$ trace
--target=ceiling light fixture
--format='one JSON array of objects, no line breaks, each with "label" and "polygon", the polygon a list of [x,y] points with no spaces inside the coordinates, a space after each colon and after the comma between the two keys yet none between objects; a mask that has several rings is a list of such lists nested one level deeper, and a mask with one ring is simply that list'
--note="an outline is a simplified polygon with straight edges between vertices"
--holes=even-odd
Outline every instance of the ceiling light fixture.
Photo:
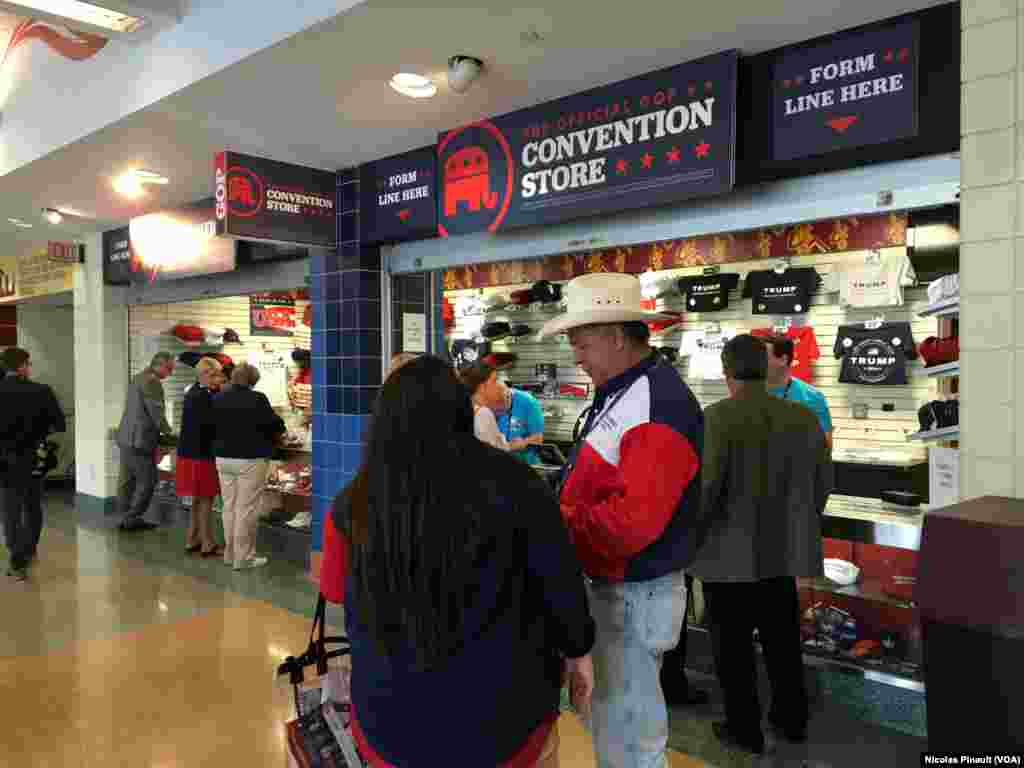
[{"label": "ceiling light fixture", "polygon": [[49,223],[56,226],[62,223],[64,219],[63,214],[58,210],[50,208],[42,208],[42,217]]},{"label": "ceiling light fixture", "polygon": [[396,91],[406,96],[413,98],[428,98],[434,96],[437,92],[437,86],[429,79],[419,75],[408,73],[397,73],[390,79],[390,86]]},{"label": "ceiling light fixture", "polygon": [[34,226],[32,224],[17,218],[8,218],[8,221],[18,227],[25,229],[31,228]]},{"label": "ceiling light fixture", "polygon": [[130,15],[79,0],[13,0],[17,5],[44,13],[62,17],[95,27],[119,33],[133,33],[145,26],[146,19]]},{"label": "ceiling light fixture", "polygon": [[114,189],[123,196],[132,199],[140,197],[144,191],[144,185],[148,184],[165,185],[169,184],[169,179],[155,172],[139,169],[132,169],[114,179]]}]

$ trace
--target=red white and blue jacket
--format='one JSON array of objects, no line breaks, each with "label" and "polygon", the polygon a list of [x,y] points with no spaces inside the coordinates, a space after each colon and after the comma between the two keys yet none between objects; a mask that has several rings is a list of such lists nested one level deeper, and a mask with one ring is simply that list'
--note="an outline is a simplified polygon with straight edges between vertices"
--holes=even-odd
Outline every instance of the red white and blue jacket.
[{"label": "red white and blue jacket", "polygon": [[656,354],[600,387],[561,486],[561,512],[587,576],[602,582],[645,581],[684,569],[695,557],[697,541],[694,530],[700,500],[703,417],[699,403],[677,371]]}]

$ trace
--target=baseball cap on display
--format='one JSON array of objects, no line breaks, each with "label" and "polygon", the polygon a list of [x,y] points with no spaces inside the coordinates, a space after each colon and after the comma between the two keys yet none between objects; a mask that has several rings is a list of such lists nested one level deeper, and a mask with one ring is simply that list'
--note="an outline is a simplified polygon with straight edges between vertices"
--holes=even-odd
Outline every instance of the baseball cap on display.
[{"label": "baseball cap on display", "polygon": [[209,353],[202,356],[207,357],[217,360],[222,366],[230,365],[234,365],[233,359],[229,356],[225,354],[219,353]]},{"label": "baseball cap on display", "polygon": [[486,339],[493,341],[503,339],[511,334],[511,325],[505,321],[496,321],[485,324],[481,330],[481,335]]},{"label": "baseball cap on display", "polygon": [[533,301],[545,303],[555,303],[562,300],[562,286],[546,280],[542,280],[535,283],[530,290]]},{"label": "baseball cap on display", "polygon": [[534,300],[534,295],[532,289],[522,289],[511,292],[509,299],[511,304],[518,305],[526,305],[532,303]]},{"label": "baseball cap on display", "polygon": [[206,335],[203,329],[194,325],[182,324],[178,324],[173,327],[171,334],[187,345],[198,345],[204,340]]},{"label": "baseball cap on display", "polygon": [[238,332],[230,328],[224,330],[223,339],[223,343],[240,344],[242,343],[240,338]]},{"label": "baseball cap on display", "polygon": [[652,334],[660,333],[682,322],[682,315],[676,315],[663,319],[654,320],[647,323]]},{"label": "baseball cap on display", "polygon": [[534,331],[529,325],[523,324],[516,324],[511,327],[510,335],[515,338],[520,338],[533,335]]},{"label": "baseball cap on display", "polygon": [[307,304],[303,312],[303,316],[302,323],[308,327],[311,327],[312,323],[312,304]]},{"label": "baseball cap on display", "polygon": [[928,337],[917,346],[919,353],[923,359],[926,367],[947,364],[959,360],[959,341],[957,336],[947,337],[948,338]]},{"label": "baseball cap on display", "polygon": [[301,349],[298,348],[292,351],[292,359],[299,367],[307,368],[310,366],[311,354],[309,350]]},{"label": "baseball cap on display", "polygon": [[192,351],[187,351],[179,354],[177,360],[181,363],[189,367],[194,368],[201,359],[205,356],[201,353]]},{"label": "baseball cap on display", "polygon": [[513,353],[503,352],[494,352],[484,357],[482,361],[493,368],[501,370],[509,367],[515,364],[518,359],[517,355]]}]

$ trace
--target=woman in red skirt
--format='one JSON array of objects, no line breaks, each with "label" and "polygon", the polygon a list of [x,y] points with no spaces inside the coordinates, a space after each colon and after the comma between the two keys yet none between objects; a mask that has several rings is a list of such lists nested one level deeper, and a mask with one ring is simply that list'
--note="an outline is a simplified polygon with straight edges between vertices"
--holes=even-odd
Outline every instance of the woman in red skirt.
[{"label": "woman in red skirt", "polygon": [[198,553],[205,557],[219,556],[222,552],[214,537],[212,525],[212,511],[214,498],[220,494],[220,485],[213,452],[215,430],[211,419],[213,399],[221,371],[221,363],[211,358],[203,358],[196,363],[197,383],[188,390],[184,400],[180,435],[177,448],[176,487],[178,496],[192,496],[191,519],[185,550],[189,555]]}]

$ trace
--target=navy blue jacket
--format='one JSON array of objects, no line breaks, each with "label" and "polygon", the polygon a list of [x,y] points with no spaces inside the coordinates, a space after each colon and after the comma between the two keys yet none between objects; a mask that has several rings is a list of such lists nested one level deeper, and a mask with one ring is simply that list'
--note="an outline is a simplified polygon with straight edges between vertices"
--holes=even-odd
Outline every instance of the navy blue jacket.
[{"label": "navy blue jacket", "polygon": [[196,384],[188,391],[184,398],[181,425],[177,448],[177,456],[184,458],[213,461],[214,457],[214,441],[216,434],[216,428],[213,419],[213,407],[214,393]]}]

